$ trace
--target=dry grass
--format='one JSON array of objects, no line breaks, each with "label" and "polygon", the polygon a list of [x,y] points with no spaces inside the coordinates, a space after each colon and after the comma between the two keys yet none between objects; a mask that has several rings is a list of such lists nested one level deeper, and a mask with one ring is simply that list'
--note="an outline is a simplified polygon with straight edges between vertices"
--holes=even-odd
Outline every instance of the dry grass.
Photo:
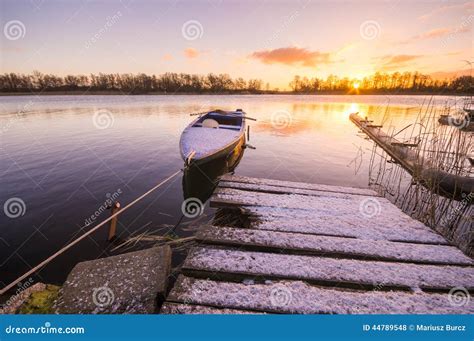
[{"label": "dry grass", "polygon": [[[413,177],[398,164],[392,160],[390,156],[374,143],[370,163],[369,184],[380,193],[390,199],[405,212],[418,219],[442,234],[469,255],[473,256],[473,213],[474,193],[465,193],[461,199],[447,196],[444,192],[442,196],[439,187],[436,183],[426,184],[418,180],[415,173]],[[432,167],[461,177],[474,177],[474,171],[470,159],[474,154],[473,133],[454,126],[439,124],[438,120],[441,115],[460,115],[458,106],[446,104],[443,108],[434,106],[431,100],[420,108],[416,121],[411,125],[402,129],[405,136],[404,142],[419,142],[416,147],[410,147],[416,152],[418,163],[421,169],[428,164]],[[389,117],[389,108],[385,114],[384,121]],[[393,130],[390,135],[394,136],[400,133]]]}]

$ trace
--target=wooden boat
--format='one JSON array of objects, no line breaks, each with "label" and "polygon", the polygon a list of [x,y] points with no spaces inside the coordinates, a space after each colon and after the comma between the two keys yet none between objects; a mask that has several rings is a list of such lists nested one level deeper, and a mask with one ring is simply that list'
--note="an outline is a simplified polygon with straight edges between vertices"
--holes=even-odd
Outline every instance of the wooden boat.
[{"label": "wooden boat", "polygon": [[224,158],[232,155],[234,150],[241,147],[245,144],[245,113],[240,109],[233,111],[229,111],[215,110],[202,114],[185,128],[180,139],[180,149],[181,155],[186,164],[190,164],[199,165],[220,158]]},{"label": "wooden boat", "polygon": [[471,98],[470,100],[466,100],[464,104],[463,109],[469,116],[472,121],[474,118],[474,102]]},{"label": "wooden boat", "polygon": [[442,125],[448,125],[459,128],[461,131],[465,131],[469,132],[474,131],[474,116],[472,117],[471,117],[467,114],[458,114],[457,116],[449,115],[442,114],[438,120],[438,122]]},{"label": "wooden boat", "polygon": [[198,198],[204,203],[211,197],[218,183],[220,176],[234,171],[243,157],[245,149],[243,145],[238,144],[231,154],[221,158],[217,158],[200,165],[194,165],[192,162],[190,166],[184,168],[183,173],[182,185],[183,189],[183,199],[194,198]]}]

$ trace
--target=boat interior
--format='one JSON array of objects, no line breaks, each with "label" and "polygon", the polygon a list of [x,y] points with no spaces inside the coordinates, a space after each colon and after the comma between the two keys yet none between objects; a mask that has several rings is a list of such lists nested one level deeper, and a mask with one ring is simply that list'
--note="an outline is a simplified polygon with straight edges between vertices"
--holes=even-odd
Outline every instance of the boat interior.
[{"label": "boat interior", "polygon": [[224,129],[235,130],[237,131],[241,129],[243,119],[240,113],[232,113],[226,114],[219,112],[211,112],[205,115],[204,115],[197,120],[193,127],[199,127],[220,129]]}]

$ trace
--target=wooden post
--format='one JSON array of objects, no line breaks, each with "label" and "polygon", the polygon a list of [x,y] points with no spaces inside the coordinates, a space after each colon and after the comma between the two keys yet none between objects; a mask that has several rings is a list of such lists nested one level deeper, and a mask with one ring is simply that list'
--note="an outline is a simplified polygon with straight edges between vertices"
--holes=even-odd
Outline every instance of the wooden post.
[{"label": "wooden post", "polygon": [[[111,219],[110,224],[108,237],[108,241],[111,241],[115,236],[116,232],[116,228],[118,217],[118,216],[115,217]],[[111,215],[113,215],[119,211],[121,206],[119,202],[114,202],[111,208]]]}]

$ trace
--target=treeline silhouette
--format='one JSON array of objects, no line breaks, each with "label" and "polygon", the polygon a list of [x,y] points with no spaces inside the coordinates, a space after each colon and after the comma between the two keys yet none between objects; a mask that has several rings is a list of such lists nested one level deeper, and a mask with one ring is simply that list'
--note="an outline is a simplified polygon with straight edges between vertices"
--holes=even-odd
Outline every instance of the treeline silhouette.
[{"label": "treeline silhouette", "polygon": [[[262,80],[258,79],[245,80],[241,78],[232,78],[227,74],[212,74],[204,75],[177,73],[165,73],[160,75],[132,74],[112,74],[68,75],[63,77],[35,71],[31,74],[5,73],[0,75],[0,92],[9,93],[75,91],[86,93],[103,92],[114,92],[132,94],[163,93],[280,93],[278,88],[271,89],[267,82],[264,88]],[[359,79],[329,75],[326,79],[295,76],[289,85],[293,93],[304,93],[308,94],[323,93],[419,93],[425,92],[450,93],[473,93],[473,76],[463,76],[441,80],[416,72],[396,72],[391,74],[378,72],[370,76]]]},{"label": "treeline silhouette", "polygon": [[295,76],[289,85],[293,92],[300,93],[333,92],[367,92],[378,93],[388,91],[392,93],[397,92],[407,93],[426,92],[443,92],[472,93],[474,90],[474,78],[471,76],[464,76],[449,78],[443,80],[435,79],[428,75],[422,74],[418,72],[396,72],[391,74],[387,73],[376,72],[376,73],[361,80],[357,79],[344,78],[340,78],[334,75],[330,75],[325,79]]},{"label": "treeline silhouette", "polygon": [[205,76],[193,74],[175,73],[166,73],[158,76],[154,75],[138,74],[111,74],[69,75],[62,77],[35,71],[30,75],[11,73],[0,74],[0,92],[23,92],[72,91],[79,90],[92,92],[97,91],[118,91],[135,94],[156,92],[171,93],[197,93],[208,92],[212,93],[233,92],[246,92],[257,93],[261,91],[263,82],[258,79],[251,79],[247,81],[242,78],[233,79],[227,74],[209,74]]}]

